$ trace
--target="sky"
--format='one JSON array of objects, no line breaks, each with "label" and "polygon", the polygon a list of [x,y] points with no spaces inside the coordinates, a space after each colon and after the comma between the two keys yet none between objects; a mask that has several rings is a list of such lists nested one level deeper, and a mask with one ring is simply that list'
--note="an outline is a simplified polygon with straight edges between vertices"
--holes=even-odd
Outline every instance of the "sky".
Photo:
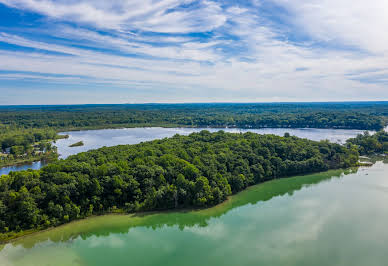
[{"label": "sky", "polygon": [[174,102],[271,102],[388,100],[388,1],[383,0],[214,0],[60,0],[0,0],[0,105],[19,104],[61,104]]}]

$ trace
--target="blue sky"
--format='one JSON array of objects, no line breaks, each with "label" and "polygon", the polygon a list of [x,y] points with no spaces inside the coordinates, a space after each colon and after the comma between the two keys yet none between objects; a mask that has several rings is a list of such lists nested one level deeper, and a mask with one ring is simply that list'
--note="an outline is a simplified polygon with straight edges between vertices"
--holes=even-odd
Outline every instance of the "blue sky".
[{"label": "blue sky", "polygon": [[243,102],[388,100],[388,3],[384,0],[262,0],[228,1],[159,0],[0,0],[0,104],[62,104],[107,103],[178,102]]}]

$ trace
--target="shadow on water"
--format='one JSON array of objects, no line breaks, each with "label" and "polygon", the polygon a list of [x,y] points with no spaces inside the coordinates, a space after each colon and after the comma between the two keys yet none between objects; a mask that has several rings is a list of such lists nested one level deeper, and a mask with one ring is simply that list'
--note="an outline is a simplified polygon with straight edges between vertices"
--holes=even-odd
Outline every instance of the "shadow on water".
[{"label": "shadow on water", "polygon": [[[288,195],[292,196],[294,192],[336,178],[340,178],[348,174],[357,172],[357,168],[344,170],[335,170],[314,174],[274,180],[250,187],[244,191],[231,197],[225,202],[212,208],[196,210],[190,210],[172,211],[123,215],[115,214],[93,217],[77,221],[51,229],[33,234],[16,240],[9,244],[16,246],[21,245],[26,248],[30,248],[39,243],[47,241],[58,242],[68,242],[80,237],[84,240],[93,236],[107,236],[111,234],[127,234],[131,228],[138,227],[143,227],[155,229],[166,227],[176,226],[181,230],[187,227],[206,227],[211,219],[215,219],[220,217],[232,210],[247,205],[268,201],[275,197]],[[0,250],[4,247],[0,246]]]}]

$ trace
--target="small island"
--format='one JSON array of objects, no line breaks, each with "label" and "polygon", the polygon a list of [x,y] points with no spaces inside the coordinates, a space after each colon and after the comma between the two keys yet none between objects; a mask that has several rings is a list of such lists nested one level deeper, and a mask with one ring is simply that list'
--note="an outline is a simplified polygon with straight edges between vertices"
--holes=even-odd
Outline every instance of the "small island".
[{"label": "small island", "polygon": [[80,142],[77,142],[73,144],[69,145],[69,147],[75,147],[84,146],[84,145],[83,141],[78,141]]},{"label": "small island", "polygon": [[0,244],[32,232],[63,224],[86,217],[111,213],[133,213],[176,209],[207,208],[224,202],[231,196],[253,185],[275,179],[350,167],[359,166],[359,155],[383,154],[388,151],[388,133],[381,131],[371,135],[367,133],[348,140],[346,144],[342,145],[325,141],[314,141],[291,136],[261,135],[249,132],[243,134],[220,131],[212,133],[205,130],[186,136],[182,135],[131,145],[121,145],[96,149],[53,162],[39,170],[19,171],[11,172],[0,179]]}]

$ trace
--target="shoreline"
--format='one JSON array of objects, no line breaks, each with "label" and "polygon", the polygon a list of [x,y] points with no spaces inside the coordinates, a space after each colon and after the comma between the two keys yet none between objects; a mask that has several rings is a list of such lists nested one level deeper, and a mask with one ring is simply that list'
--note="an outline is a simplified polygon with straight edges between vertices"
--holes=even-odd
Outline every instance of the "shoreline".
[{"label": "shoreline", "polygon": [[[363,131],[367,131],[375,133],[379,131],[365,129],[345,128],[334,128],[330,127],[326,128],[304,127],[241,127],[219,126],[197,126],[177,125],[173,124],[169,125],[153,125],[138,124],[134,125],[127,125],[95,126],[75,128],[69,128],[55,129],[57,133],[57,139],[50,141],[55,144],[55,140],[66,139],[69,137],[68,132],[92,131],[97,130],[118,130],[122,129],[147,128],[164,128],[168,129],[171,128],[200,129],[204,130],[211,129],[238,129],[247,130],[258,129],[256,130],[265,129],[279,129],[302,130],[309,130],[313,129],[324,130],[346,130]],[[36,159],[23,161],[15,163],[9,163],[5,165],[0,166],[0,169],[8,167],[15,167],[44,160],[44,158],[34,158]],[[388,131],[388,126],[382,129]],[[68,146],[71,147],[78,147],[76,146]],[[57,159],[60,155],[58,153]],[[54,160],[48,160],[49,162]],[[78,146],[83,146],[82,144]]]},{"label": "shoreline", "polygon": [[[130,125],[123,125],[97,126],[81,127],[77,127],[63,128],[55,129],[58,134],[68,132],[86,131],[93,130],[115,129],[148,128],[191,128],[204,129],[208,128],[227,129],[316,129],[339,130],[349,130],[366,131],[370,131],[377,132],[381,130],[388,130],[388,125],[383,127],[379,130],[373,129],[364,129],[349,127],[284,127],[280,126],[276,127],[269,127],[265,126],[259,127],[230,126],[225,125],[223,126],[212,125],[194,126],[190,125],[170,124],[165,125],[155,124],[137,124],[133,125],[129,124]],[[58,136],[63,136],[62,134]]]},{"label": "shoreline", "polygon": [[11,163],[3,165],[0,165],[0,169],[4,168],[13,167],[21,166],[27,164],[33,164],[33,163],[45,161],[46,162],[51,162],[56,160],[57,157],[58,159],[59,153],[58,155],[57,153],[56,158],[51,158],[51,159],[44,156],[43,156],[39,158],[33,158],[20,161],[16,163]]},{"label": "shoreline", "polygon": [[249,186],[243,190],[236,193],[228,196],[226,200],[216,205],[201,208],[189,207],[159,210],[147,211],[143,211],[127,213],[122,209],[117,209],[113,211],[108,212],[77,219],[63,224],[42,229],[32,229],[24,231],[18,236],[13,236],[4,240],[0,240],[0,251],[6,244],[11,244],[22,239],[39,234],[44,232],[48,232],[66,226],[95,218],[107,216],[128,216],[128,218],[138,217],[158,214],[177,213],[193,212],[204,211],[209,210],[213,208],[221,207],[231,202],[233,198],[252,189],[256,187],[260,187],[265,184],[284,179],[291,179],[311,175],[315,175],[327,173],[331,171],[340,171],[345,172],[356,168],[363,167],[367,167],[362,165],[357,165],[349,168],[329,169],[327,171],[319,172],[312,172],[298,175],[281,177],[274,179],[267,180],[263,182]]}]

